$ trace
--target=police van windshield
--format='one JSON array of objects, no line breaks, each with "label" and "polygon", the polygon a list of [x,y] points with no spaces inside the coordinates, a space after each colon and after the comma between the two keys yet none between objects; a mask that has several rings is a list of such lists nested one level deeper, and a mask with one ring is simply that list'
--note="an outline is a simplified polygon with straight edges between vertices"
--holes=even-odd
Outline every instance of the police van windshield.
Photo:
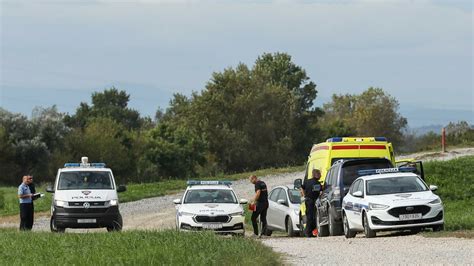
[{"label": "police van windshield", "polygon": [[344,187],[348,187],[359,177],[358,172],[360,170],[375,169],[388,168],[392,167],[391,162],[387,160],[376,160],[374,161],[357,161],[347,165],[343,166],[343,181]]},{"label": "police van windshield", "polygon": [[58,190],[66,190],[89,189],[91,190],[96,189],[114,189],[112,179],[110,172],[104,171],[73,171],[69,172],[62,172],[59,177]]},{"label": "police van windshield", "polygon": [[289,194],[289,199],[291,203],[296,204],[301,204],[301,195],[299,190],[295,189],[290,189],[288,190]]},{"label": "police van windshield", "polygon": [[427,191],[428,187],[422,182],[420,178],[413,176],[397,176],[399,177],[394,177],[378,179],[370,180],[367,181],[367,195],[377,195],[394,194],[401,193],[416,192]]},{"label": "police van windshield", "polygon": [[236,204],[237,202],[236,198],[234,194],[231,190],[217,189],[193,189],[188,191],[185,197],[184,203],[229,203]]}]

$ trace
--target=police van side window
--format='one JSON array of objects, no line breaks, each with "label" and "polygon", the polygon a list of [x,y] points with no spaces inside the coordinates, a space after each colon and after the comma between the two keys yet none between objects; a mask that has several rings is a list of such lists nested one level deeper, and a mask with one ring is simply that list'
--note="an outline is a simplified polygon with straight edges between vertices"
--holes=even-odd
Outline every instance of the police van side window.
[{"label": "police van side window", "polygon": [[331,180],[332,174],[332,169],[330,169],[327,174],[326,177],[326,186],[324,187],[330,187],[332,184]]}]

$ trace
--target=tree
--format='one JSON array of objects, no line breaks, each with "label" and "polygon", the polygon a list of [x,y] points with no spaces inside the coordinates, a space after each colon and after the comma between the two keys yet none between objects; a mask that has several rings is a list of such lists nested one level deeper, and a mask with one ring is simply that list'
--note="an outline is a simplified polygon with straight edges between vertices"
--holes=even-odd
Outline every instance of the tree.
[{"label": "tree", "polygon": [[163,121],[188,127],[204,137],[208,145],[210,154],[209,158],[215,158],[224,171],[236,171],[301,162],[305,157],[317,134],[316,121],[321,111],[313,107],[313,101],[316,96],[316,85],[310,81],[303,69],[292,62],[289,55],[282,53],[275,54],[265,54],[258,58],[251,69],[244,64],[240,64],[235,68],[228,68],[220,72],[213,73],[212,78],[202,92],[193,94],[190,98],[180,95],[175,95],[163,117]]},{"label": "tree", "polygon": [[324,104],[325,113],[322,125],[323,127],[333,124],[337,121],[345,128],[344,131],[354,133],[359,136],[385,136],[392,142],[396,144],[400,144],[403,137],[403,131],[406,127],[408,121],[398,112],[399,106],[398,101],[393,97],[385,93],[383,89],[371,87],[359,95],[333,95],[331,102]]},{"label": "tree", "polygon": [[81,103],[79,107],[76,111],[76,114],[71,116],[67,116],[65,120],[70,127],[79,127],[84,128],[87,123],[90,119],[101,117],[106,117],[111,119],[118,123],[122,124],[127,130],[139,129],[145,121],[142,120],[138,111],[128,108],[128,103],[131,96],[124,91],[120,91],[113,87],[111,89],[107,89],[102,92],[96,92],[92,94],[92,106],[90,106],[86,103]]}]

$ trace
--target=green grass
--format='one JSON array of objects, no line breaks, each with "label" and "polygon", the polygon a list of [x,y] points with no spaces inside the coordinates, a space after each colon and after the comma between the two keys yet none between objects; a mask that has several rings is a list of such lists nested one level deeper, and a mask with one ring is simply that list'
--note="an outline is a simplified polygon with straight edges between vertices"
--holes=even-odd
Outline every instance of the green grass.
[{"label": "green grass", "polygon": [[443,202],[445,210],[445,229],[449,231],[462,230],[474,230],[474,156],[468,156],[448,161],[436,161],[424,163],[425,176],[428,184],[437,185],[439,189],[436,193],[440,196]]},{"label": "green grass", "polygon": [[62,234],[40,233],[26,233],[13,230],[0,230],[0,249],[2,253],[0,260],[0,265],[22,265],[26,263],[25,259],[36,265],[281,265],[280,256],[259,242],[248,238],[228,237],[223,237],[210,233],[185,233],[174,231],[133,231],[117,233],[94,233],[82,234],[70,233]]},{"label": "green grass", "polygon": [[[186,188],[186,180],[166,180],[158,182],[135,184],[127,184],[127,191],[119,194],[120,202],[127,202],[134,201],[146,198],[161,196],[180,191]],[[304,171],[304,166],[292,166],[294,167],[274,168],[266,169],[230,175],[222,175],[215,177],[200,178],[199,180],[237,180],[244,179],[253,174],[260,176],[279,174],[300,171]],[[19,214],[17,194],[17,188],[13,187],[0,187],[0,216],[6,216]],[[46,197],[39,199],[35,202],[35,212],[47,211],[50,209],[51,201],[51,194],[46,192]],[[37,188],[37,192],[45,192],[45,184]]]}]

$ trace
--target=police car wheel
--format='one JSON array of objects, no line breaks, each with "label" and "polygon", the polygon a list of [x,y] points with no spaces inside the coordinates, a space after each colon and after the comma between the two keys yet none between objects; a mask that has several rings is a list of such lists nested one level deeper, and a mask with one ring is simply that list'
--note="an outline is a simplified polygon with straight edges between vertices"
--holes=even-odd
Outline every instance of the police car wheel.
[{"label": "police car wheel", "polygon": [[58,233],[63,233],[65,232],[65,228],[59,227],[58,228],[55,222],[54,216],[52,216],[50,220],[50,228],[51,232]]},{"label": "police car wheel", "polygon": [[440,224],[442,225],[437,225],[432,227],[433,231],[433,232],[437,232],[445,230],[444,229],[444,224]]},{"label": "police car wheel", "polygon": [[367,215],[365,212],[363,216],[364,222],[364,231],[366,238],[372,238],[376,236],[376,232],[371,229],[368,220]]},{"label": "police car wheel", "polygon": [[356,232],[355,232],[350,229],[350,224],[349,226],[348,220],[345,214],[343,212],[343,224],[344,234],[346,238],[354,238],[356,234]]},{"label": "police car wheel", "polygon": [[293,227],[293,223],[291,217],[287,217],[286,222],[286,228],[287,234],[290,238],[291,237],[295,236],[295,233]]}]

